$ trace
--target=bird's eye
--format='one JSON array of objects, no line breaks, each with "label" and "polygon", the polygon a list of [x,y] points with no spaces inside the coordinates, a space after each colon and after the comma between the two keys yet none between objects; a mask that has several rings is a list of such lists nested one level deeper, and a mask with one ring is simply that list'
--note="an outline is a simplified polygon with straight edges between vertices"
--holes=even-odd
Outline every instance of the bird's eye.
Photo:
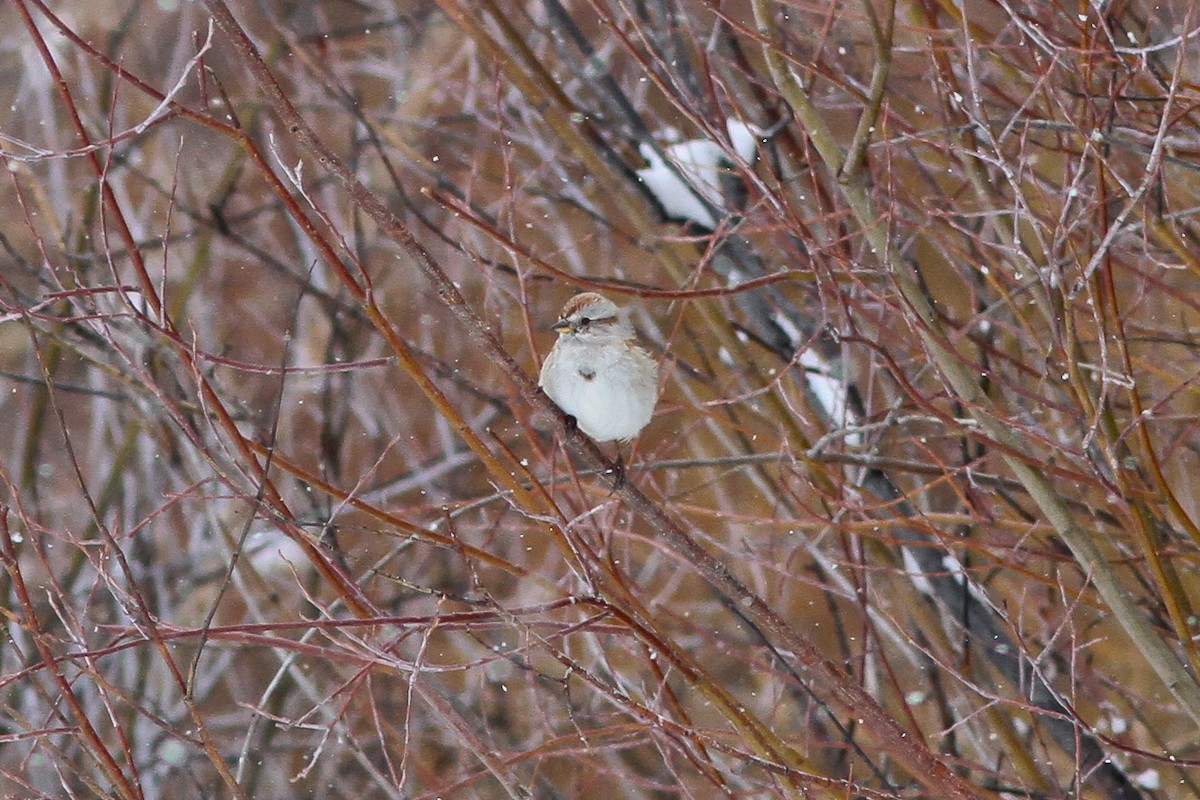
[{"label": "bird's eye", "polygon": [[585,316],[581,318],[580,322],[582,326],[586,326],[590,324],[591,321],[590,318]]}]

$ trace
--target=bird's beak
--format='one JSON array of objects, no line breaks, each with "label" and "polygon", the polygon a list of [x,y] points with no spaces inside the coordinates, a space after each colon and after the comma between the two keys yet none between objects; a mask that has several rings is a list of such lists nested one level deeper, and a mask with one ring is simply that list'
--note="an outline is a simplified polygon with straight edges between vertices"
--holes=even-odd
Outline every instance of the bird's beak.
[{"label": "bird's beak", "polygon": [[551,330],[557,333],[564,333],[570,331],[572,327],[569,321],[562,319],[558,319],[550,329]]}]

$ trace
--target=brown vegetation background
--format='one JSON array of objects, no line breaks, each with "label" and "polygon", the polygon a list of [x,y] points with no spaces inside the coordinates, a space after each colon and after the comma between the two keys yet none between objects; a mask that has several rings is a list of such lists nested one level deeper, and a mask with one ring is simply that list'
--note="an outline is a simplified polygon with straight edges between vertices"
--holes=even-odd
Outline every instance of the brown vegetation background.
[{"label": "brown vegetation background", "polygon": [[[13,797],[316,798],[1179,798],[1200,795],[1200,700],[1196,565],[1200,550],[1200,259],[1196,249],[1200,148],[1200,9],[1187,2],[568,0],[55,3],[15,0],[0,9],[0,149],[8,175],[0,200],[0,795]],[[631,309],[643,342],[662,362],[661,402],[614,488],[612,455],[571,430],[532,386],[558,307],[576,290],[601,290]],[[668,218],[635,172],[671,140],[718,141],[726,152],[716,230]],[[762,128],[754,158],[736,158],[725,133],[728,119]],[[845,391],[851,411],[832,415],[817,401],[831,380]]]}]

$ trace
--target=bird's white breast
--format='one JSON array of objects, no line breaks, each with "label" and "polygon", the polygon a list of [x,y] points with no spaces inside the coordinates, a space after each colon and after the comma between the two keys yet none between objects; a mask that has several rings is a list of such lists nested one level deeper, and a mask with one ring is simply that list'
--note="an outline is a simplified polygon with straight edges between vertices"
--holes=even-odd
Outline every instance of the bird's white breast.
[{"label": "bird's white breast", "polygon": [[540,381],[548,396],[565,412],[575,418],[581,430],[596,442],[625,441],[634,438],[650,420],[657,400],[657,364],[641,349],[623,342],[615,348],[612,343],[594,344],[565,338],[559,344],[556,363],[547,362]]}]

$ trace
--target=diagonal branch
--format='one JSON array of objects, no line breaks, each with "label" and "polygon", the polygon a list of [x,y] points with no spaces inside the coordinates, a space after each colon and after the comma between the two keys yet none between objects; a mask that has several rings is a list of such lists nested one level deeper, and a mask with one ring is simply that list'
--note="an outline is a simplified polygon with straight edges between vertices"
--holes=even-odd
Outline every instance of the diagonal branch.
[{"label": "diagonal branch", "polygon": [[[1096,544],[1093,533],[1082,528],[1071,515],[1066,504],[1043,473],[1033,467],[1030,460],[1020,456],[1027,451],[1024,444],[1000,416],[968,366],[960,358],[923,291],[908,261],[897,251],[880,223],[862,175],[853,175],[840,184],[845,199],[855,217],[871,250],[892,278],[905,302],[916,315],[917,331],[931,360],[935,363],[982,430],[1003,448],[1003,458],[1047,519],[1052,524],[1111,609],[1122,628],[1151,665],[1160,679],[1196,723],[1200,725],[1200,687],[1155,631]],[[774,82],[806,130],[828,170],[835,171],[844,158],[823,116],[805,93],[778,48],[774,19],[767,0],[752,0],[759,33],[764,37],[763,52]]]}]

